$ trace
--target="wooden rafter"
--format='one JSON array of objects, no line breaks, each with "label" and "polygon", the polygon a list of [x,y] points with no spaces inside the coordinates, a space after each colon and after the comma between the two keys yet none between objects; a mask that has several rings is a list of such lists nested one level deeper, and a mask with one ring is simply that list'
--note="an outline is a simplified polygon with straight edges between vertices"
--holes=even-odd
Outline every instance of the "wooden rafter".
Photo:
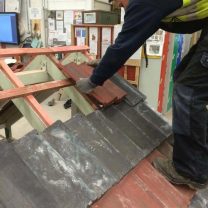
[{"label": "wooden rafter", "polygon": [[[23,98],[29,103],[29,104],[37,114],[40,118],[45,124],[47,126],[49,126],[53,124],[53,120],[49,117],[42,107],[32,95],[28,95]],[[0,63],[1,69],[3,72],[8,78],[12,83],[14,86],[15,87],[19,88],[20,87],[24,87],[24,84],[19,80],[8,66],[3,60],[0,60]]]},{"label": "wooden rafter", "polygon": [[[31,58],[24,67],[23,71],[14,73],[8,65],[4,61],[0,59],[0,91],[0,101],[5,100],[12,100],[19,111],[30,123],[33,127],[39,131],[43,131],[45,128],[53,123],[52,119],[47,114],[32,94],[38,92],[38,95],[41,95],[40,91],[58,88],[63,88],[64,93],[67,95],[80,110],[83,114],[88,114],[94,111],[94,105],[88,97],[79,93],[74,85],[73,77],[69,78],[70,76],[64,74],[64,66],[61,61],[56,59],[55,54],[60,53],[64,55],[64,60],[69,61],[79,60],[84,62],[89,60],[88,54],[89,46],[67,46],[65,47],[44,48],[36,49],[20,48],[0,49],[0,58],[9,57],[16,57],[27,56]],[[8,124],[8,130],[11,126],[16,120],[15,119],[21,116],[17,116],[14,120],[8,121],[7,115],[4,119],[0,118],[0,122]],[[70,60],[66,59],[68,56]]]},{"label": "wooden rafter", "polygon": [[16,98],[25,96],[30,95],[34,93],[41,92],[46,90],[62,88],[65,87],[74,85],[73,84],[73,82],[68,79],[68,80],[53,81],[44,83],[27,86],[21,87],[16,88],[2,91],[0,91],[0,101],[8,100]]},{"label": "wooden rafter", "polygon": [[66,47],[62,47],[44,48],[36,48],[38,49],[32,48],[14,48],[4,49],[0,49],[0,57],[6,57],[17,56],[28,55],[32,56],[35,55],[35,56],[39,55],[43,55],[59,53],[68,53],[79,52],[83,52],[90,49],[89,48],[88,46],[64,46]]},{"label": "wooden rafter", "polygon": [[[51,54],[47,55],[47,56],[51,62],[52,63],[53,63],[57,68],[58,69],[67,77],[69,76],[65,71],[65,69],[63,65],[52,55],[54,54]],[[92,105],[94,109],[98,109],[97,108],[89,98],[88,95],[84,95],[84,94],[82,95],[89,104],[90,102],[91,107]],[[74,75],[70,75],[70,76],[75,82],[76,79],[72,76]]]}]

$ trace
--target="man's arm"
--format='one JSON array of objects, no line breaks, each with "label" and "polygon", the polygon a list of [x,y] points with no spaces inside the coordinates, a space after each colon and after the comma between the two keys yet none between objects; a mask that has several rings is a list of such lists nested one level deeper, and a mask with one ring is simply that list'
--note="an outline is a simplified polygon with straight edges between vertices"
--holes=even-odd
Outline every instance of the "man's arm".
[{"label": "man's arm", "polygon": [[[118,36],[114,44],[108,48],[106,52],[99,65],[95,68],[91,77],[90,76],[90,81],[96,85],[103,85],[104,81],[111,77],[126,61],[144,42],[147,39],[154,33],[156,32],[162,19],[173,11],[181,6],[181,0],[173,0],[169,1],[161,0],[160,1],[156,0],[153,1],[149,0],[130,0],[129,4],[127,8],[124,21],[125,21],[121,31]],[[168,5],[168,2],[172,2],[173,5]],[[157,5],[156,1],[161,3],[161,5]]]}]

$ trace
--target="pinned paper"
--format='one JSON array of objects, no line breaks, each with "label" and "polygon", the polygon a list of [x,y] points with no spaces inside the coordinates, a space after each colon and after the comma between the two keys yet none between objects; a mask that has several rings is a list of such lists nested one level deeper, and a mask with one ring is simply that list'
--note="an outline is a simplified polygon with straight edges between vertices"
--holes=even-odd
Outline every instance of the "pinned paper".
[{"label": "pinned paper", "polygon": [[64,24],[63,21],[56,21],[56,29],[59,33],[63,33],[64,28]]},{"label": "pinned paper", "polygon": [[5,3],[5,12],[13,12],[20,13],[20,1],[18,0],[6,0]]},{"label": "pinned paper", "polygon": [[97,55],[98,51],[98,28],[92,27],[90,27],[89,30],[89,40],[90,54],[92,54]]},{"label": "pinned paper", "polygon": [[66,26],[73,24],[74,18],[74,11],[70,10],[71,11],[64,11],[64,25],[66,29]]},{"label": "pinned paper", "polygon": [[84,46],[85,44],[85,38],[81,37],[78,37],[77,40],[77,46]]},{"label": "pinned paper", "polygon": [[41,12],[41,8],[29,8],[30,19],[41,19],[42,17]]},{"label": "pinned paper", "polygon": [[52,31],[56,30],[55,29],[55,19],[49,18],[48,19],[48,28],[49,32]]},{"label": "pinned paper", "polygon": [[63,11],[56,11],[56,20],[63,20],[64,15],[63,17],[64,14]]}]

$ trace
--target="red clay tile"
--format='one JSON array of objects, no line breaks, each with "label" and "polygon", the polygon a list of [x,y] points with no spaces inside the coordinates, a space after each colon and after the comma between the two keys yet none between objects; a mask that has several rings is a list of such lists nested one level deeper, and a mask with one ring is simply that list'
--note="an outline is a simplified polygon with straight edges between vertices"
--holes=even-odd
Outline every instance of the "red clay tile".
[{"label": "red clay tile", "polygon": [[195,192],[192,190],[184,186],[177,186],[173,185],[167,181],[165,177],[160,174],[151,164],[151,162],[154,158],[159,156],[164,157],[159,151],[155,150],[155,151],[142,161],[126,176],[115,186],[108,191],[102,198],[92,205],[92,208],[155,208],[187,208]]},{"label": "red clay tile", "polygon": [[72,67],[65,66],[63,70],[63,71],[66,75],[70,77],[76,81],[77,81],[82,77],[83,79],[83,74],[77,71],[76,68]]},{"label": "red clay tile", "polygon": [[[108,80],[107,80],[102,87],[103,88],[107,91],[114,96],[116,96],[118,101],[118,102],[124,98],[127,94],[125,91],[120,88],[115,84],[112,81]],[[80,66],[79,64],[79,69],[77,70],[80,70],[84,72],[87,76],[90,76],[92,73],[93,68],[89,66],[86,64],[81,64]]]},{"label": "red clay tile", "polygon": [[[126,95],[126,92],[124,91],[111,81],[109,80],[108,80],[103,84],[102,89],[104,88],[105,90],[106,91],[113,96],[115,96],[117,98],[118,102],[123,99]],[[80,72],[82,72],[87,76],[85,77],[89,77],[92,74],[93,68],[89,66],[86,64],[80,64],[77,70]],[[98,94],[97,92],[96,94]]]},{"label": "red clay tile", "polygon": [[[123,90],[118,87],[113,83],[111,81],[107,81],[104,85],[103,87],[99,86],[91,92],[89,96],[94,103],[96,103],[99,107],[103,107],[108,106],[123,99],[126,95],[126,94]],[[75,63],[71,63],[64,67],[67,69],[63,70],[70,76],[76,80],[80,79],[78,78],[83,78],[88,77],[91,75],[92,71],[92,67],[89,66],[85,64],[76,65]]]},{"label": "red clay tile", "polygon": [[103,87],[107,90],[112,94],[116,96],[117,97],[117,101],[115,102],[119,102],[128,94],[124,91],[111,81],[109,80],[108,80],[104,83]]},{"label": "red clay tile", "polygon": [[[93,103],[99,107],[104,107],[111,104],[115,102],[116,98],[116,96],[112,95],[109,92],[105,91],[102,87],[98,87],[94,90],[88,95],[89,97],[93,102]],[[77,81],[78,79],[88,77],[84,71],[80,70],[79,65],[74,64],[76,63],[71,63],[66,66],[65,67],[64,72],[68,74],[71,77]]]},{"label": "red clay tile", "polygon": [[179,207],[183,208],[187,207],[186,201],[178,190],[171,184],[145,159],[141,162],[140,162],[138,166],[133,170],[138,177],[144,182],[150,191],[154,194],[156,198],[158,198],[165,207]]},{"label": "red clay tile", "polygon": [[132,172],[131,172],[117,185],[108,192],[97,202],[91,207],[93,208],[163,208],[165,207],[148,189],[143,181]]},{"label": "red clay tile", "polygon": [[153,160],[157,157],[161,157],[165,158],[165,156],[161,154],[158,150],[154,150],[151,154],[146,157],[147,161],[148,160],[151,164]]},{"label": "red clay tile", "polygon": [[[184,200],[187,205],[189,204],[192,198],[196,192],[196,191],[191,189],[184,185],[174,185],[174,186],[180,193],[183,197]],[[154,159],[154,158],[159,157],[166,157],[160,153],[160,152],[156,150],[152,152],[147,158],[147,159],[151,164],[152,162]]]},{"label": "red clay tile", "polygon": [[187,208],[190,204],[191,202],[191,200],[195,194],[196,192],[196,191],[191,189],[184,185],[175,185],[175,187],[182,195],[186,204],[187,204]]}]

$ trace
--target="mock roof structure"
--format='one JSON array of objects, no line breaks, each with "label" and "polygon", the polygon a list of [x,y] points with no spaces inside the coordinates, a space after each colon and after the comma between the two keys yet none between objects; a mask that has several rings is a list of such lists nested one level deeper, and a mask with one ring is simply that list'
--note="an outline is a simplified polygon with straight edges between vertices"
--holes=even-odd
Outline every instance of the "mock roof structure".
[{"label": "mock roof structure", "polygon": [[[21,207],[44,208],[84,208],[88,207],[97,208],[142,208],[146,207],[171,208],[180,207],[203,208],[208,206],[208,189],[196,192],[184,186],[173,186],[152,166],[151,162],[156,156],[169,157],[172,150],[171,127],[162,116],[149,107],[145,100],[145,96],[119,76],[114,76],[111,81],[107,82],[104,86],[97,89],[86,99],[90,99],[95,111],[87,115],[77,114],[65,123],[58,121],[51,125],[42,132],[32,131],[19,140],[9,143],[5,141],[0,141],[0,208],[17,208]],[[83,64],[68,63],[61,67],[65,74],[74,80],[84,76],[89,76],[89,67]],[[6,117],[4,111],[8,112],[8,108],[4,107],[0,113]]]}]

